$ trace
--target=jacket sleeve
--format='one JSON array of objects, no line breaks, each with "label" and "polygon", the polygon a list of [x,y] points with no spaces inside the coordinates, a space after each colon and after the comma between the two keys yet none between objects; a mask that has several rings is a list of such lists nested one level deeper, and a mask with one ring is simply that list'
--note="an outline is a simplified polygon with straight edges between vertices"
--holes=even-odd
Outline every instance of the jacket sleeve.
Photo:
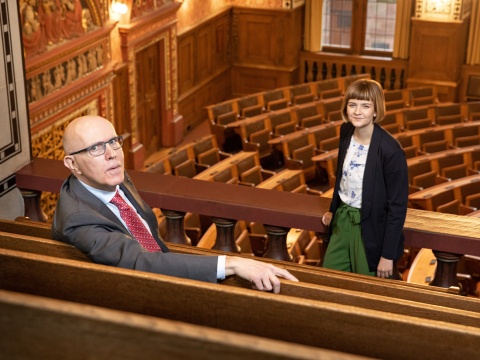
[{"label": "jacket sleeve", "polygon": [[403,244],[403,228],[406,217],[408,202],[408,169],[403,149],[396,148],[383,157],[383,172],[386,191],[387,209],[386,218],[385,237],[383,242],[382,257],[389,259],[394,259],[398,251],[399,246]]},{"label": "jacket sleeve", "polygon": [[80,206],[80,208],[62,216],[56,216],[52,228],[53,238],[62,241],[72,244],[84,253],[93,261],[100,264],[108,265],[179,277],[211,282],[216,282],[218,256],[209,256],[178,254],[170,252],[161,252],[151,253],[147,251],[130,235],[125,233],[117,224],[102,216]]}]

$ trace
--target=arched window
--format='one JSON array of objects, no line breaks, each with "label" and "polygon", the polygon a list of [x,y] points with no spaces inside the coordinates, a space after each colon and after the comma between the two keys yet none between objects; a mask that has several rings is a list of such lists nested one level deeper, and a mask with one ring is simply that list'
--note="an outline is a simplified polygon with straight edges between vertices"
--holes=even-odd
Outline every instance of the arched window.
[{"label": "arched window", "polygon": [[343,52],[345,53],[387,56],[391,56],[394,48],[395,28],[397,12],[397,0],[323,0],[322,19],[322,33],[321,40],[323,51]]}]

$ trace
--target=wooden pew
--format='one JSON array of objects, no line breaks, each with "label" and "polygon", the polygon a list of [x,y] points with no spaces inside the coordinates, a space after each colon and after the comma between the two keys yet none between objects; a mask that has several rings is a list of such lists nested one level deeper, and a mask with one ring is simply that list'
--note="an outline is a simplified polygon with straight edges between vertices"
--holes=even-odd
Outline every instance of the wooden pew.
[{"label": "wooden pew", "polygon": [[462,189],[468,187],[472,188],[472,190],[480,188],[480,174],[476,174],[447,182],[419,191],[409,195],[409,202],[411,207],[431,211],[438,211],[438,207],[457,200],[459,204],[463,204],[465,196],[462,192]]},{"label": "wooden pew", "polygon": [[290,354],[306,359],[316,359],[320,356],[332,357],[342,359],[357,359],[357,356],[268,339],[176,321],[94,306],[8,291],[0,290],[0,330],[3,334],[0,341],[3,356],[8,358],[67,359],[137,359],[140,355],[141,359],[156,359],[160,358],[183,359],[214,358],[221,354],[223,359],[288,359]]},{"label": "wooden pew", "polygon": [[[260,165],[260,161],[257,152],[246,152],[242,151],[235,154],[223,160],[216,164],[211,166],[194,177],[194,179],[198,180],[215,181],[222,181],[219,179],[216,180],[216,177],[222,174],[226,171],[230,171],[230,178],[239,178],[240,174],[244,171],[250,169],[251,167]],[[245,168],[238,169],[244,164],[250,164]]]},{"label": "wooden pew", "polygon": [[[116,310],[125,311],[232,331],[305,345],[374,357],[404,358],[404,353],[392,355],[392,349],[401,347],[403,351],[415,357],[423,354],[427,345],[432,356],[454,354],[471,358],[477,351],[476,344],[480,338],[480,329],[478,325],[478,314],[431,306],[419,306],[417,312],[415,304],[403,304],[397,301],[390,301],[390,308],[408,306],[415,316],[388,313],[363,307],[334,303],[329,299],[339,292],[312,286],[308,289],[303,285],[286,281],[282,284],[285,290],[279,295],[216,285],[129,270],[0,249],[0,285],[2,289],[93,305],[98,305]],[[349,299],[354,303],[367,303],[376,307],[388,303],[388,299],[376,299],[370,295],[356,294],[355,299]],[[288,295],[288,290],[302,292],[303,298]],[[328,300],[318,300],[323,292]],[[430,341],[432,336],[437,341],[433,347]],[[356,342],[348,341],[355,335]]]},{"label": "wooden pew", "polygon": [[[409,284],[402,282],[370,277],[326,269],[263,258],[257,258],[257,260],[271,263],[285,268],[297,277],[301,281],[302,287],[305,283],[333,288],[336,293],[340,289],[365,293],[378,296],[399,299],[469,311],[480,311],[480,303],[448,294],[446,289],[435,287],[428,287]],[[84,262],[91,263],[80,251],[70,245],[49,239],[41,238],[20,234],[26,230],[24,226],[15,227],[16,222],[2,221],[0,225],[17,232],[13,233],[0,232],[0,248],[50,256],[57,258],[79,260]],[[176,244],[169,244],[170,250],[175,252],[202,255],[217,255],[223,252]],[[227,282],[230,285],[245,287],[245,282]],[[250,257],[243,254],[237,256]]]}]

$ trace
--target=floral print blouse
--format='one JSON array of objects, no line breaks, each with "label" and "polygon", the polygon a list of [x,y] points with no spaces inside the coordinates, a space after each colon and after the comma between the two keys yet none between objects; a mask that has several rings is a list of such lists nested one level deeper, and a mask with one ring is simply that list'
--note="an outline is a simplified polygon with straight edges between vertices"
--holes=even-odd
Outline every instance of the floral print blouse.
[{"label": "floral print blouse", "polygon": [[360,209],[362,204],[362,192],[363,180],[369,145],[363,145],[356,143],[352,136],[343,165],[342,177],[340,183],[339,196],[344,203],[350,206]]}]

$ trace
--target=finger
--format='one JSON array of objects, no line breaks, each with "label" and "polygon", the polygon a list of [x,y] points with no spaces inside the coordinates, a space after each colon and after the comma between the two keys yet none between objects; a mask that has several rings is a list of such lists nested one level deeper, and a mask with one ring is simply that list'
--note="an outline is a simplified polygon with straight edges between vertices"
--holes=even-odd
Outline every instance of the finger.
[{"label": "finger", "polygon": [[286,270],[284,269],[278,268],[275,273],[276,276],[279,276],[288,280],[295,281],[299,281],[298,279]]}]

